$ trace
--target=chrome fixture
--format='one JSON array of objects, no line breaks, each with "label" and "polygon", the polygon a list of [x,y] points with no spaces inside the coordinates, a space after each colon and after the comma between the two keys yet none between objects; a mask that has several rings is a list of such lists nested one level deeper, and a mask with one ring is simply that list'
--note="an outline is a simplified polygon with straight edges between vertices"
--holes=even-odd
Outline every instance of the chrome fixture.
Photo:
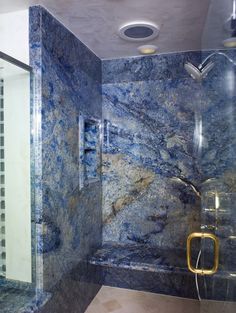
[{"label": "chrome fixture", "polygon": [[188,72],[193,79],[199,82],[201,82],[208,74],[214,66],[214,63],[212,62],[210,62],[204,66],[203,63],[198,66],[196,66],[189,62],[186,62],[184,66],[186,71]]},{"label": "chrome fixture", "polygon": [[[209,55],[204,59],[202,63],[197,66],[196,66],[189,62],[186,62],[184,65],[185,70],[189,73],[192,78],[197,81],[200,82],[205,78],[214,66],[214,62],[210,61],[209,63],[206,62],[214,56],[216,55],[225,57],[227,60],[235,66],[236,66],[236,62],[234,60],[224,53],[217,51],[219,52],[214,52]],[[204,64],[207,63],[206,65]]]}]

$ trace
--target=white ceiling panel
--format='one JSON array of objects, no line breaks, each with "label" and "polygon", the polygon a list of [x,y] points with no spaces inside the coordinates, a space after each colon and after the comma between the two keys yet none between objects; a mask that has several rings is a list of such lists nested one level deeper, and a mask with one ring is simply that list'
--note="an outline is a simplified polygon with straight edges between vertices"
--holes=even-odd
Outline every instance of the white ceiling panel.
[{"label": "white ceiling panel", "polygon": [[[211,29],[216,23],[219,30],[223,29],[223,18],[230,14],[231,0],[125,0],[19,0],[0,0],[0,13],[24,9],[30,5],[39,4],[43,5],[80,39],[84,43],[102,59],[138,55],[137,47],[143,44],[135,42],[128,42],[118,36],[118,30],[123,24],[134,21],[143,21],[152,22],[160,26],[160,32],[159,37],[151,41],[145,43],[157,45],[159,53],[168,52],[194,50],[201,49],[202,45],[202,37],[204,33],[204,45],[208,48],[213,48],[220,44],[223,31],[218,35],[214,33],[214,42],[211,43]],[[222,10],[222,2],[225,2],[223,15],[217,11],[217,5],[220,4],[219,9]],[[218,12],[216,17],[214,20],[214,12]],[[209,13],[213,12],[213,16],[209,17]]]}]

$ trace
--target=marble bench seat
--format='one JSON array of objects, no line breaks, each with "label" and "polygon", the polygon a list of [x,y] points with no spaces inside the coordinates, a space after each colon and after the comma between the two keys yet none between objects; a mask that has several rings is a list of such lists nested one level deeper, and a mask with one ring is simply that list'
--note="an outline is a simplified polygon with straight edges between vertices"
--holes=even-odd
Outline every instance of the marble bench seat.
[{"label": "marble bench seat", "polygon": [[[132,289],[188,298],[197,298],[195,279],[195,275],[188,271],[186,261],[186,251],[182,249],[171,249],[167,250],[145,245],[127,245],[110,242],[103,245],[89,260],[89,264],[98,272],[101,279],[100,283],[104,285]],[[220,264],[218,272],[213,276],[199,276],[198,279],[200,293],[202,298],[214,300],[232,301],[236,301],[236,286],[235,279],[231,278],[229,269]],[[220,255],[225,264],[227,259],[230,260],[230,267],[235,273],[235,262],[231,260],[235,259],[235,254],[229,253],[225,255]],[[210,262],[203,266],[211,268],[211,256],[204,258]],[[193,264],[197,257],[197,252],[193,252]],[[226,293],[226,290],[231,290],[230,294]]]},{"label": "marble bench seat", "polygon": [[194,275],[187,270],[186,257],[186,251],[178,249],[174,250],[162,250],[155,247],[151,247],[144,245],[133,245],[110,243],[105,243],[89,260],[90,265],[95,266],[101,271],[102,283],[104,285],[133,289],[190,298],[197,298],[194,277]]},{"label": "marble bench seat", "polygon": [[126,245],[110,243],[106,243],[92,256],[90,260],[90,264],[130,269],[157,272],[162,270],[167,271],[174,271],[187,272],[186,255],[186,251],[178,249],[169,251],[165,250],[161,250],[157,248],[144,245]]}]

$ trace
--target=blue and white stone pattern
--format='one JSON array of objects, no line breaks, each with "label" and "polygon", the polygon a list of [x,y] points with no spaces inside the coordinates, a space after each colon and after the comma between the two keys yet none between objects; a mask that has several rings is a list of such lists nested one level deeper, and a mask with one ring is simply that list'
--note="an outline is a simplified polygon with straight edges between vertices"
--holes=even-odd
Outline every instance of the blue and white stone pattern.
[{"label": "blue and white stone pattern", "polygon": [[[203,184],[213,177],[221,187],[221,191],[226,193],[235,192],[235,108],[235,90],[229,87],[229,77],[236,73],[226,62],[216,59],[217,65],[204,82],[200,84],[192,80],[184,70],[184,62],[188,60],[196,64],[200,63],[203,56],[198,52],[192,52],[146,57],[101,61],[45,10],[41,7],[33,7],[30,11],[30,40],[31,64],[34,70],[35,80],[35,104],[34,109],[35,125],[34,134],[35,156],[35,184],[37,255],[37,285],[49,290],[64,277],[81,261],[94,252],[102,244],[102,226],[103,228],[103,242],[112,241],[111,246],[116,248],[119,263],[119,250],[116,245],[120,244],[140,246],[152,251],[151,266],[155,265],[153,258],[156,247],[168,251],[174,248],[182,252],[181,261],[185,253],[186,238],[189,233],[200,229],[202,208],[201,204],[202,194],[211,191],[215,188]],[[81,148],[94,149],[93,130],[82,145],[78,144],[84,138],[84,130],[78,126],[88,117],[95,120],[103,120],[102,186],[99,180],[89,184],[80,184],[84,174],[81,170]],[[227,227],[226,218],[222,218],[222,228],[218,227],[218,235],[224,237],[229,249],[236,246],[227,234],[235,234],[235,224]],[[120,282],[120,286],[129,286],[129,282],[121,276],[114,278]],[[203,132],[200,138],[196,126],[202,120]],[[175,282],[177,296],[180,289],[181,275]],[[145,282],[141,279],[137,279],[138,283],[155,284],[152,278]],[[93,294],[93,287],[85,283],[88,293]],[[112,282],[112,273],[106,273],[106,281]],[[172,284],[162,289],[166,292],[172,288]],[[168,271],[176,269],[168,263]],[[204,216],[208,222],[212,221],[211,216]],[[130,254],[128,262],[135,262]],[[95,161],[91,158],[86,161],[90,164]],[[103,206],[100,204],[103,192]],[[135,278],[135,271],[131,276]],[[90,175],[95,175],[93,170]],[[68,294],[70,289],[67,285]]]},{"label": "blue and white stone pattern", "polygon": [[[103,242],[112,241],[118,243],[136,243],[168,248],[178,247],[185,248],[188,234],[201,228],[201,191],[204,192],[204,182],[212,178],[218,179],[235,175],[235,111],[234,107],[236,91],[232,84],[236,69],[220,55],[214,56],[215,67],[202,83],[195,82],[184,70],[184,62],[190,61],[197,65],[206,56],[198,52],[188,52],[186,53],[103,61],[103,107],[104,129],[103,162]],[[202,133],[198,133],[200,123],[202,127]],[[236,56],[231,51],[230,56]],[[230,190],[233,178],[231,177]]]},{"label": "blue and white stone pattern", "polygon": [[[179,62],[183,63],[185,60],[193,58],[198,60],[199,53],[181,54],[124,60],[104,61],[103,66],[103,110],[104,126],[103,173],[103,240],[126,243],[137,243],[168,248],[175,247],[184,248],[188,234],[200,227],[200,201],[198,193],[193,187],[199,183],[200,179],[194,153],[194,146],[193,142],[195,123],[193,98],[198,94],[200,88],[198,84],[186,76]],[[121,67],[124,72],[123,76],[118,72]]]},{"label": "blue and white stone pattern", "polygon": [[70,32],[42,7],[30,7],[30,44],[31,66],[33,67],[35,83],[35,118],[37,122],[35,132],[35,164],[36,180],[35,184],[36,204],[37,248],[38,261],[37,270],[41,272],[38,276],[43,288],[49,290],[61,279],[63,275],[68,273],[85,258],[101,245],[101,180],[80,189],[79,142],[79,118],[80,114],[96,119],[101,119],[102,110],[101,105],[101,61]]}]

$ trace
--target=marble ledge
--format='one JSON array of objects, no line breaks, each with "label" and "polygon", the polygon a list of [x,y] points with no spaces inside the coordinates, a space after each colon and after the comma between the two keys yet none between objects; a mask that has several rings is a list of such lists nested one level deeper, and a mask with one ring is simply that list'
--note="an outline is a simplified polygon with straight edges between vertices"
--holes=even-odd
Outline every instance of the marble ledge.
[{"label": "marble ledge", "polygon": [[186,251],[182,249],[176,249],[166,250],[151,246],[140,244],[127,244],[115,243],[109,242],[111,243],[105,243],[90,259],[90,264],[97,265],[112,267],[116,267],[125,269],[146,271],[151,272],[168,271],[183,272],[187,272],[186,263]]},{"label": "marble ledge", "polygon": [[1,313],[31,313],[38,312],[47,302],[51,298],[51,294],[47,292],[40,291],[36,291],[28,288],[24,289],[15,288],[9,285],[7,286],[1,286],[0,291],[0,302],[1,310],[0,308]]}]

